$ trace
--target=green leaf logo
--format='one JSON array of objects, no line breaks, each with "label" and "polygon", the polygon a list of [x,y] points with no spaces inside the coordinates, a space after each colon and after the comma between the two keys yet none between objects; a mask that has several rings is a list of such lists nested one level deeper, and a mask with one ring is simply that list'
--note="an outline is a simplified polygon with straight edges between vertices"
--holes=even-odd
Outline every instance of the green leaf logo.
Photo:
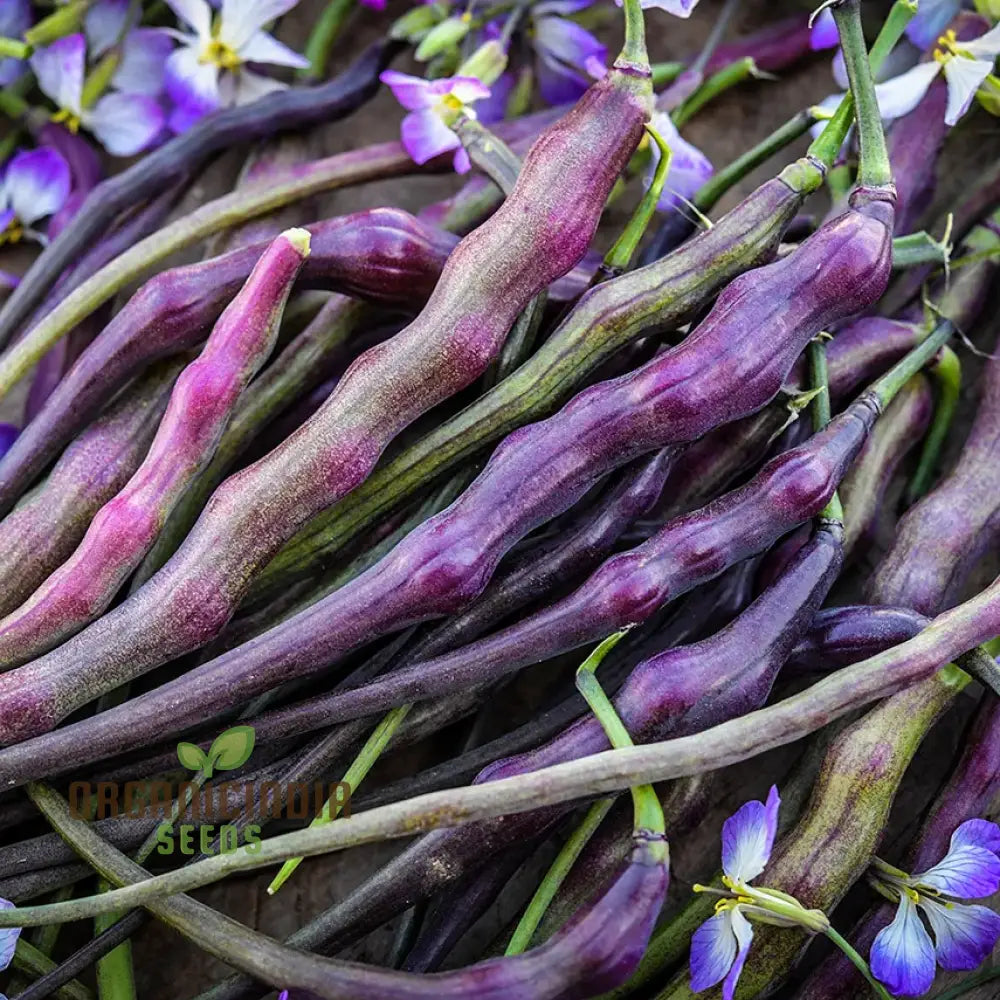
[{"label": "green leaf logo", "polygon": [[215,770],[231,770],[241,767],[249,758],[255,745],[255,731],[250,725],[241,725],[230,728],[218,736],[211,745],[207,754],[194,744],[185,742],[179,743],[177,749],[178,758],[183,766],[191,770],[202,772],[206,779],[211,778]]}]

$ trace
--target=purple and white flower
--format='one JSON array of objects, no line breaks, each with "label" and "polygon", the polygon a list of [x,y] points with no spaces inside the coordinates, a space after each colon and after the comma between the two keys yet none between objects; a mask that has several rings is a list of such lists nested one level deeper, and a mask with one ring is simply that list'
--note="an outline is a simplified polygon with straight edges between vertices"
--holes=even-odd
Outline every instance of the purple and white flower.
[{"label": "purple and white flower", "polygon": [[44,243],[44,235],[34,228],[36,223],[58,211],[66,201],[71,188],[71,173],[65,158],[55,150],[44,146],[33,150],[19,152],[9,162],[0,177],[0,242],[15,242],[26,236]]},{"label": "purple and white flower", "polygon": [[206,0],[168,0],[169,6],[193,33],[173,32],[182,45],[167,60],[166,90],[178,107],[170,122],[173,131],[182,131],[200,117],[220,107],[248,103],[272,91],[285,88],[283,83],[246,68],[248,64],[266,64],[300,68],[308,67],[309,61],[261,29],[296,5],[299,0],[223,0],[218,18]]},{"label": "purple and white flower", "polygon": [[[654,113],[651,125],[666,142],[671,151],[669,170],[657,207],[661,211],[674,210],[690,200],[699,189],[714,173],[714,167],[702,151],[682,137],[668,114]],[[651,182],[660,158],[659,144],[651,143],[652,156],[645,180],[647,188]]]},{"label": "purple and white flower", "polygon": [[[929,990],[934,980],[936,964],[949,971],[967,971],[979,967],[1000,939],[1000,916],[988,907],[964,901],[990,896],[1000,888],[1000,826],[981,819],[971,819],[961,824],[953,833],[947,855],[936,865],[921,874],[909,875],[878,860],[872,878],[879,890],[899,902],[894,920],[879,932],[872,945],[870,958],[871,972],[897,996],[918,996]],[[933,939],[921,919],[921,912],[930,926]]]},{"label": "purple and white flower", "polygon": [[532,7],[532,36],[536,57],[536,73],[542,98],[549,104],[558,104],[576,101],[591,85],[587,68],[591,62],[604,66],[607,60],[607,47],[583,27],[566,16],[589,7],[594,0],[544,0]]},{"label": "purple and white flower", "polygon": [[[12,961],[18,937],[20,933],[21,928],[11,928],[7,929],[0,929],[0,971],[6,969]],[[14,909],[14,903],[0,897],[0,909]]]},{"label": "purple and white flower", "polygon": [[122,156],[133,155],[147,148],[155,142],[163,130],[164,116],[159,103],[147,95],[114,91],[99,98],[92,107],[83,107],[83,90],[86,67],[86,42],[83,34],[73,34],[60,39],[49,46],[35,51],[30,61],[40,88],[60,109],[53,119],[63,123],[73,132],[82,126],[91,132],[111,154]]},{"label": "purple and white flower", "polygon": [[939,35],[944,31],[963,6],[963,0],[920,0],[917,11],[906,27],[905,32],[908,39],[921,50],[927,50]]},{"label": "purple and white flower", "polygon": [[722,834],[722,858],[724,891],[698,885],[694,886],[695,892],[709,892],[719,896],[715,915],[700,926],[692,937],[690,960],[691,990],[697,993],[722,982],[723,1000],[731,1000],[754,938],[750,918],[758,918],[779,926],[798,927],[813,934],[828,931],[830,923],[823,911],[807,909],[787,894],[751,885],[752,880],[762,873],[771,855],[775,839],[780,800],[776,787],[772,786],[765,802],[748,801],[724,823]]},{"label": "purple and white flower", "polygon": [[[689,17],[697,5],[700,0],[641,0],[641,8],[648,9],[654,8],[663,10],[671,14],[685,19]],[[617,4],[621,5],[621,0],[616,0]]]},{"label": "purple and white flower", "polygon": [[814,51],[820,51],[839,46],[839,31],[831,9],[825,7],[815,18],[810,27],[810,48]]},{"label": "purple and white flower", "polygon": [[[30,0],[3,0],[0,4],[0,37],[19,39],[32,23],[32,13]],[[0,59],[0,86],[7,86],[19,78],[28,69],[25,60],[9,57]]]},{"label": "purple and white flower", "polygon": [[456,134],[449,127],[463,114],[475,117],[470,105],[476,101],[490,96],[490,89],[475,77],[458,76],[430,81],[388,69],[379,77],[391,90],[397,100],[408,113],[401,124],[401,141],[414,162],[422,164],[441,154],[454,150],[454,169],[461,174],[470,170],[469,158]]}]

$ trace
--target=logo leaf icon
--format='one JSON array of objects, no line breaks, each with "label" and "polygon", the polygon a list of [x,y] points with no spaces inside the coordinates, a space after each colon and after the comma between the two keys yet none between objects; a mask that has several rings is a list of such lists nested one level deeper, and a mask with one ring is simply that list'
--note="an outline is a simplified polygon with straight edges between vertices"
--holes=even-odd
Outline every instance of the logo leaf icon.
[{"label": "logo leaf icon", "polygon": [[187,742],[180,742],[177,747],[177,755],[179,760],[183,767],[197,772],[202,770],[209,762],[209,758],[197,745]]},{"label": "logo leaf icon", "polygon": [[208,754],[213,766],[221,770],[233,770],[243,765],[249,758],[253,750],[255,739],[255,732],[252,726],[246,725],[241,725],[230,728],[218,736],[212,744]]}]

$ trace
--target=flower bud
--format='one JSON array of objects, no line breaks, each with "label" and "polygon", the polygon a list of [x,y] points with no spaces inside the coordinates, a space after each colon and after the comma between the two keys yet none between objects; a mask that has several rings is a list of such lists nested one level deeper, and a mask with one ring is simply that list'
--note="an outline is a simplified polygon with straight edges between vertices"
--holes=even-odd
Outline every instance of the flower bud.
[{"label": "flower bud", "polygon": [[389,33],[392,39],[416,43],[425,37],[434,27],[442,22],[444,11],[436,4],[422,4],[413,8],[394,22]]},{"label": "flower bud", "polygon": [[974,0],[977,11],[985,16],[990,18],[994,21],[1000,19],[1000,0]]},{"label": "flower bud", "polygon": [[451,17],[432,28],[423,38],[415,53],[415,57],[418,61],[425,62],[442,53],[455,48],[464,40],[470,29],[471,22],[463,17]]},{"label": "flower bud", "polygon": [[497,81],[506,68],[508,60],[507,54],[499,41],[493,40],[483,44],[467,59],[461,64],[456,75],[461,76],[475,77],[488,87]]}]

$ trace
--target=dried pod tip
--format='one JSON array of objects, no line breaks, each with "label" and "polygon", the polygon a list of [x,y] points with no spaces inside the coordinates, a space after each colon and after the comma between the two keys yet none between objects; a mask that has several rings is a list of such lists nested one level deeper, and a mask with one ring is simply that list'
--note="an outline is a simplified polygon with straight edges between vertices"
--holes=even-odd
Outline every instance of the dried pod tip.
[{"label": "dried pod tip", "polygon": [[311,235],[308,230],[299,227],[295,227],[284,231],[282,235],[304,258],[309,256],[311,245]]}]

